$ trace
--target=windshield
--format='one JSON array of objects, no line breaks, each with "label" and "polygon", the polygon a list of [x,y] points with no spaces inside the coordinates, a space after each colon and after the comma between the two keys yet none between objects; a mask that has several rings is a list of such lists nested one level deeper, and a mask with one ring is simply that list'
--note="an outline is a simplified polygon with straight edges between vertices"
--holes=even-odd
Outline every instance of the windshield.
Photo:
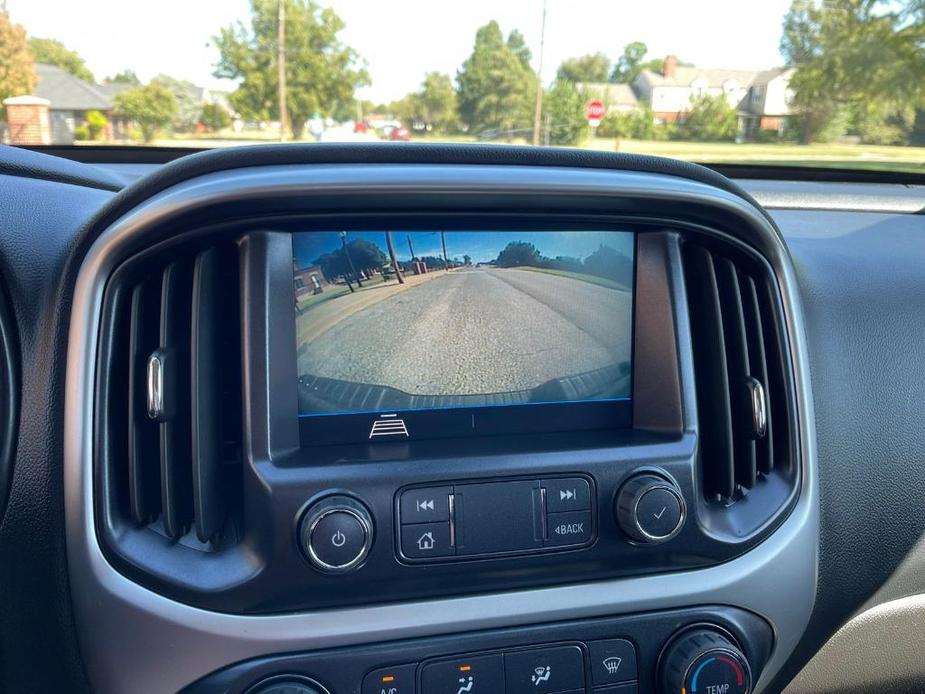
[{"label": "windshield", "polygon": [[134,2],[130,0],[0,0],[0,140],[13,145],[108,145],[206,148],[277,142],[409,141],[503,143],[656,154],[702,162],[923,171],[925,138],[925,6],[921,1],[833,0],[726,0],[635,2],[552,0],[437,2],[334,0],[251,0]]}]

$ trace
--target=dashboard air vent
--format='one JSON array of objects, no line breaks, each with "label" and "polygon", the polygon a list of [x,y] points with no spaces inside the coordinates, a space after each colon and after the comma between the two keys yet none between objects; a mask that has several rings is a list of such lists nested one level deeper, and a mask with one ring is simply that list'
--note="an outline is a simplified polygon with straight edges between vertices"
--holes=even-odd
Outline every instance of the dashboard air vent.
[{"label": "dashboard air vent", "polygon": [[174,540],[184,539],[185,544],[208,543],[212,549],[233,544],[238,536],[242,479],[242,450],[240,290],[237,245],[222,245],[184,250],[142,262],[123,276],[110,296],[109,367],[107,422],[110,443],[115,450],[110,454],[112,510],[137,527],[148,526]]},{"label": "dashboard air vent", "polygon": [[792,459],[787,360],[775,287],[769,269],[755,260],[732,249],[710,247],[687,241],[682,252],[690,315],[700,432],[702,480],[704,494],[708,500],[729,503],[744,495],[775,470],[788,472]]}]

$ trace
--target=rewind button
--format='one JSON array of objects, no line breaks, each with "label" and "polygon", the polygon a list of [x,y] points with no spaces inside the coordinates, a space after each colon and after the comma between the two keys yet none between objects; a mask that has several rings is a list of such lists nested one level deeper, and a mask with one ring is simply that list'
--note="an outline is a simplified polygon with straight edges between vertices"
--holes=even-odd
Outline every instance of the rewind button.
[{"label": "rewind button", "polygon": [[446,487],[413,489],[402,492],[400,500],[401,525],[422,523],[441,522],[449,520],[449,497],[452,492],[452,487]]}]

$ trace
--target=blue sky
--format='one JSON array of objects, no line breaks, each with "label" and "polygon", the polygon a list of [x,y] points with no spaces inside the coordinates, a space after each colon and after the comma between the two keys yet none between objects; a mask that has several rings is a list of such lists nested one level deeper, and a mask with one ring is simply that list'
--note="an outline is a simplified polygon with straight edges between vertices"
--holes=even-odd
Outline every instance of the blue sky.
[{"label": "blue sky", "polygon": [[[473,263],[486,262],[496,259],[499,252],[512,240],[532,242],[545,257],[565,256],[585,258],[603,244],[623,252],[631,258],[633,253],[633,234],[629,232],[599,231],[539,231],[529,232],[480,230],[482,231],[446,231],[447,254],[451,258],[461,258],[466,254],[470,255]],[[339,232],[309,232],[295,235],[293,241],[295,259],[300,267],[309,266],[318,256],[341,247]],[[410,235],[416,256],[442,256],[440,233],[436,231],[392,231],[397,258],[401,261],[410,260],[410,251],[407,239]],[[381,231],[350,231],[347,238],[365,238],[377,244],[386,253],[385,233]]]},{"label": "blue sky", "polygon": [[[783,17],[791,0],[660,0],[654,3],[623,0],[548,0],[543,78],[548,83],[554,78],[559,62],[568,57],[602,51],[614,61],[628,42],[644,41],[652,58],[672,53],[701,67],[764,69],[780,64],[779,44]],[[99,79],[131,67],[146,81],[162,72],[214,89],[234,89],[234,84],[211,77],[218,53],[209,41],[221,27],[249,17],[249,0],[83,0],[79,2],[56,0],[5,0],[12,19],[25,26],[30,35],[58,39],[81,54]],[[361,98],[388,102],[418,88],[426,72],[436,70],[455,76],[456,70],[471,52],[476,28],[495,18],[504,32],[520,29],[532,51],[537,68],[543,1],[539,0],[469,0],[465,2],[406,0],[319,0],[322,6],[332,6],[346,24],[341,38],[357,50],[368,66],[373,84],[362,91]]]}]

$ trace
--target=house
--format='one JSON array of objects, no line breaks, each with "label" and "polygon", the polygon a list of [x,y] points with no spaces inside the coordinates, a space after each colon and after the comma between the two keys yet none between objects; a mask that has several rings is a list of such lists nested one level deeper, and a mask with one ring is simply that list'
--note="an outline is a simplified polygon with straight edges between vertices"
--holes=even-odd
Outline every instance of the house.
[{"label": "house", "polygon": [[577,87],[580,92],[591,98],[599,100],[604,104],[608,114],[618,112],[626,112],[633,111],[639,108],[639,101],[631,85],[622,83],[577,83]]},{"label": "house", "polygon": [[323,293],[325,288],[329,285],[319,265],[313,265],[303,268],[299,268],[294,265],[294,279],[297,300],[304,296]]},{"label": "house", "polygon": [[683,120],[693,100],[703,95],[724,96],[730,106],[738,110],[741,132],[753,135],[758,129],[781,130],[789,114],[789,81],[794,71],[788,67],[762,71],[681,66],[675,56],[670,55],[665,58],[663,71],[642,70],[633,83],[633,89],[638,99],[650,105],[658,122],[669,123]]},{"label": "house", "polygon": [[[99,86],[86,82],[57,66],[38,63],[36,67],[38,80],[34,95],[49,102],[49,114],[51,138],[51,144],[72,144],[75,139],[75,128],[85,123],[88,111],[95,110],[102,112],[110,122],[113,108],[111,100],[100,90]],[[111,139],[112,133],[106,132],[105,139]]]}]

